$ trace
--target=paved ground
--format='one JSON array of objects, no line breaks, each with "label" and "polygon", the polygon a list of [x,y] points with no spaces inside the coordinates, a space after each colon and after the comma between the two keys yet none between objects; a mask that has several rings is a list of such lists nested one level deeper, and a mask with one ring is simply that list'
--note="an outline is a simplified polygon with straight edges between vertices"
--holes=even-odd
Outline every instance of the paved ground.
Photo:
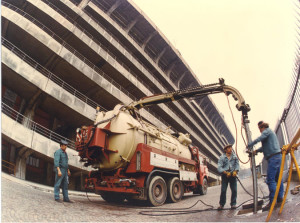
[{"label": "paved ground", "polygon": [[[90,194],[88,199],[85,193],[70,191],[70,198],[76,203],[58,203],[53,200],[53,188],[21,180],[3,173],[2,174],[2,195],[1,199],[2,209],[2,222],[212,222],[246,222],[265,221],[268,212],[253,214],[237,216],[238,210],[228,210],[220,212],[214,210],[203,212],[200,211],[209,208],[200,202],[190,209],[182,210],[191,206],[200,200],[217,208],[220,194],[220,186],[213,187],[209,188],[207,196],[198,196],[189,194],[184,196],[181,202],[173,204],[166,204],[158,208],[152,208],[143,204],[131,204],[127,203],[119,204],[110,204],[101,199],[98,195]],[[300,221],[300,216],[299,212],[300,204],[300,195],[292,195],[290,193],[282,215],[277,215],[278,209],[273,212],[271,221]],[[242,190],[239,184],[238,189],[238,205],[252,198]],[[267,186],[259,179],[260,192],[258,196],[262,196],[262,192],[267,196]],[[246,179],[242,181],[248,191],[252,191],[252,179]],[[291,188],[298,184],[294,183],[291,186]],[[150,215],[164,215],[162,216],[148,216]],[[225,207],[229,208],[229,203]],[[164,212],[154,212],[156,211],[166,211]],[[229,199],[229,190],[227,197]]]}]

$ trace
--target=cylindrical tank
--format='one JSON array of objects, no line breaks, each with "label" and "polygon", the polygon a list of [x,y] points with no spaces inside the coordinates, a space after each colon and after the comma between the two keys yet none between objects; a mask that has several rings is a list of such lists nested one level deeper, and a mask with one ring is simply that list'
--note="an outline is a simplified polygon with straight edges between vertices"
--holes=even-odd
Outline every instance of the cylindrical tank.
[{"label": "cylindrical tank", "polygon": [[109,128],[108,139],[108,151],[105,156],[102,152],[99,162],[92,165],[94,168],[98,168],[102,171],[107,171],[116,169],[121,167],[125,167],[127,163],[131,160],[139,143],[144,143],[148,145],[172,154],[189,159],[191,159],[191,154],[187,145],[191,144],[191,140],[187,134],[181,134],[178,138],[165,131],[160,130],[156,126],[144,121],[139,121],[133,117],[127,110],[120,110],[121,105],[117,105],[113,110],[105,113],[103,112],[99,112],[96,117],[95,124],[100,123],[96,127],[101,129],[105,128]]}]

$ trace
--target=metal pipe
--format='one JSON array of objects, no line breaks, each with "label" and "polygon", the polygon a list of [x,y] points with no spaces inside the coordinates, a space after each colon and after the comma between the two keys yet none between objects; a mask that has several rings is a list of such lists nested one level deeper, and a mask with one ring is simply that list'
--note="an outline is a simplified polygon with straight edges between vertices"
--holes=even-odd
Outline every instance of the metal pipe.
[{"label": "metal pipe", "polygon": [[[251,167],[252,171],[253,189],[253,200],[254,208],[253,213],[257,213],[258,195],[257,179],[256,168],[255,156],[251,152]],[[249,128],[249,123],[250,121],[248,119],[247,111],[243,110],[243,122],[245,129],[247,139],[248,143],[252,142],[251,136],[251,132]],[[253,150],[253,148],[249,148],[252,150]]]}]

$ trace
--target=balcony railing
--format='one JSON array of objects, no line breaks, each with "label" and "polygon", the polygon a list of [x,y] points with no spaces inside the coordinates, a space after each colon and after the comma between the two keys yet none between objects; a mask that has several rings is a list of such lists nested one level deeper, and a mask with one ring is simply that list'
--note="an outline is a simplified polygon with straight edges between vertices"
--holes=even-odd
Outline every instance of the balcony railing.
[{"label": "balcony railing", "polygon": [[16,171],[16,167],[15,164],[2,159],[2,169],[3,171],[8,173],[11,174],[15,175]]},{"label": "balcony railing", "polygon": [[[71,94],[75,96],[87,104],[96,109],[100,105],[89,98],[65,82],[54,74],[38,63],[33,59],[27,55],[25,53],[10,42],[4,38],[2,36],[1,42],[3,46],[4,46],[27,63],[46,77],[48,78],[67,91]],[[101,106],[101,109],[107,111],[107,109],[106,109]]]},{"label": "balcony railing", "polygon": [[27,13],[16,7],[4,1],[2,1],[2,5],[9,8],[14,11],[18,13],[36,25],[44,31],[63,46],[80,59],[88,66],[93,70],[99,75],[104,78],[114,86],[118,89],[120,90],[129,97],[134,100],[138,99],[130,93],[124,88],[116,82],[107,74],[90,61],[62,39],[51,30],[40,22],[31,16]]},{"label": "balcony railing", "polygon": [[49,139],[58,143],[62,140],[66,140],[69,144],[68,143],[68,147],[75,150],[75,142],[50,130],[35,122],[21,114],[15,110],[4,103],[2,101],[2,110],[1,108],[2,113],[6,115],[15,121],[21,124],[28,129],[40,134]]}]

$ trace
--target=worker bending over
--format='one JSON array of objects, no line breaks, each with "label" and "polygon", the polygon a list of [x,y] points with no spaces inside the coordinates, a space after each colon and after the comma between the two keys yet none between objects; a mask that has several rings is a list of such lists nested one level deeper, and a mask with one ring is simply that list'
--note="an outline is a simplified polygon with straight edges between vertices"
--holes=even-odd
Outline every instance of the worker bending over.
[{"label": "worker bending over", "polygon": [[[261,133],[261,136],[249,143],[247,147],[250,148],[259,142],[262,142],[262,147],[252,152],[255,156],[259,152],[263,152],[264,156],[268,163],[267,174],[267,183],[269,190],[269,202],[263,209],[263,211],[270,209],[273,199],[275,195],[277,185],[280,169],[282,156],[281,151],[277,137],[275,133],[269,128],[269,124],[262,121],[258,122],[258,127]],[[277,200],[278,205],[279,203],[280,205],[283,199],[283,195],[284,189],[283,183],[281,180],[280,188]]]}]

